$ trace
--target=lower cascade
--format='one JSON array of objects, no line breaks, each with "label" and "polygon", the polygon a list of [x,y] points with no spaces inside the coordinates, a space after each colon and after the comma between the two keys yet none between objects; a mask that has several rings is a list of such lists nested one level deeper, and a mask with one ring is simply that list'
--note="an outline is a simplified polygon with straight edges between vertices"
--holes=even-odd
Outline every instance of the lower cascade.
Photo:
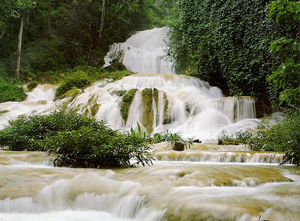
[{"label": "lower cascade", "polygon": [[[276,159],[276,155],[268,162],[263,161],[269,157],[261,154],[261,159],[250,162],[252,153],[244,153],[250,160],[246,162],[226,160],[225,152],[233,156],[236,151],[235,159],[246,150],[244,146],[220,146],[209,144],[199,144],[191,147],[189,151],[180,152],[168,150],[168,144],[162,143],[154,146],[156,160],[152,166],[112,170],[104,169],[80,169],[56,168],[50,164],[52,156],[42,152],[13,152],[5,150],[0,150],[0,220],[7,221],[17,220],[24,221],[54,221],[77,221],[81,220],[128,221],[202,220],[265,220],[280,221],[286,219],[293,221],[298,221],[300,214],[300,176],[299,169],[290,165],[279,167],[271,161]],[[201,162],[201,151],[203,152],[202,157],[206,155],[211,151],[216,155],[225,157],[218,163],[212,155]],[[179,159],[185,153],[186,159]],[[193,161],[191,157],[198,158],[198,161]]]}]

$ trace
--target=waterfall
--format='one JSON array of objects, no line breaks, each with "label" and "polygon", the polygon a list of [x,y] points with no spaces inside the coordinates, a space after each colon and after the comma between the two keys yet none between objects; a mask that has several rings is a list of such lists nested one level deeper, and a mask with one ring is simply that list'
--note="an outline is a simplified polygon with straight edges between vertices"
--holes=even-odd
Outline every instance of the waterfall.
[{"label": "waterfall", "polygon": [[[83,91],[69,103],[69,107],[76,107],[79,113],[107,122],[111,128],[126,131],[132,127],[137,129],[137,123],[141,125],[142,130],[149,133],[163,133],[167,131],[174,133],[179,133],[186,138],[200,139],[204,142],[214,142],[222,133],[232,134],[238,131],[255,128],[258,120],[255,119],[255,108],[254,101],[249,97],[224,97],[220,89],[209,85],[208,83],[196,78],[187,76],[174,74],[172,68],[172,64],[164,59],[168,38],[168,27],[137,32],[125,42],[112,45],[105,59],[107,66],[112,59],[119,58],[131,71],[140,72],[114,82],[106,80],[97,82]],[[37,113],[44,113],[55,109],[55,105],[64,101],[53,101],[55,87],[47,85],[40,85],[28,94],[28,99],[23,102],[9,102],[0,104],[0,128],[7,126],[9,121],[15,119],[20,115],[27,115]],[[124,97],[129,95],[131,90],[135,90],[131,99],[131,103],[125,103]],[[127,106],[127,108],[121,110],[121,106]]]},{"label": "waterfall", "polygon": [[[243,97],[237,98],[231,97],[227,98],[223,96],[221,90],[216,87],[212,87],[207,83],[197,78],[173,74],[135,74],[114,82],[103,86],[103,82],[99,82],[84,90],[84,92],[75,98],[70,105],[74,107],[81,107],[81,112],[85,113],[89,112],[89,116],[92,116],[89,110],[97,105],[97,111],[93,116],[100,120],[105,120],[112,128],[117,129],[126,130],[131,127],[136,128],[138,122],[143,129],[149,133],[162,133],[167,131],[179,133],[185,137],[191,137],[205,141],[215,140],[225,131],[232,133],[249,128],[253,128],[257,126],[255,118],[255,110],[254,101],[249,97]],[[123,97],[132,90],[136,90],[133,96],[128,113],[128,119],[123,119],[121,115],[120,108],[123,102]],[[122,95],[114,92],[123,91]]]},{"label": "waterfall", "polygon": [[105,58],[105,63],[104,67],[108,66],[113,59],[118,59],[125,65],[128,70],[139,73],[174,73],[172,69],[172,63],[165,60],[165,51],[167,47],[166,40],[167,42],[167,35],[169,28],[165,27],[163,28],[156,28],[149,30],[141,31],[130,37],[126,42],[122,43],[116,43],[111,46],[109,52]]}]

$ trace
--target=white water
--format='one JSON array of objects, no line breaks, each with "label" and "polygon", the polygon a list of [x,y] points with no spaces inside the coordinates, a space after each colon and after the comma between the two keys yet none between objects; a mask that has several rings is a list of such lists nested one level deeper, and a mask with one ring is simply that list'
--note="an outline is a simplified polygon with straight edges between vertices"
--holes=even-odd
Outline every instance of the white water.
[{"label": "white water", "polygon": [[[176,162],[156,161],[153,166],[114,170],[56,168],[37,163],[48,161],[48,156],[40,152],[31,153],[0,151],[0,221],[19,220],[23,221],[56,220],[70,221],[77,220],[133,221],[186,220],[195,220],[195,216],[204,220],[258,220],[260,216],[265,220],[280,221],[286,219],[290,221],[297,221],[300,214],[300,177],[299,168],[289,166],[279,167],[273,164],[194,162]],[[10,160],[14,158],[23,159],[23,164],[15,164],[20,162]]]},{"label": "white water", "polygon": [[0,111],[2,111],[5,113],[0,114],[0,129],[2,129],[9,125],[9,121],[15,120],[18,116],[25,115],[29,115],[42,113],[55,107],[54,98],[54,92],[55,88],[53,85],[49,85],[45,84],[46,85],[39,85],[31,92],[27,93],[27,97],[26,101],[20,102],[10,102],[0,103]]},{"label": "white water", "polygon": [[[207,83],[195,78],[185,76],[169,74],[136,74],[108,84],[104,86],[102,82],[96,83],[74,99],[70,105],[80,108],[81,113],[87,113],[91,117],[91,107],[96,104],[99,105],[99,111],[93,116],[100,120],[105,120],[109,125],[115,129],[128,129],[132,127],[136,128],[137,123],[145,127],[142,122],[143,114],[143,110],[142,91],[147,88],[158,89],[158,97],[157,104],[153,96],[152,112],[153,111],[153,133],[157,132],[162,133],[167,131],[179,133],[185,137],[191,137],[207,141],[215,140],[224,132],[233,133],[242,130],[255,128],[258,122],[255,118],[255,112],[254,101],[248,98],[225,98],[219,88],[209,86]],[[132,89],[138,89],[131,104],[128,118],[126,124],[122,117],[120,111],[120,105],[122,97],[115,95],[114,91],[128,91]],[[167,122],[163,123],[165,111],[167,114]],[[168,105],[165,107],[164,93],[168,101]]]},{"label": "white water", "polygon": [[122,43],[116,43],[111,46],[109,52],[105,58],[105,63],[104,67],[108,66],[113,59],[120,57],[120,61],[126,66],[128,70],[139,73],[175,73],[172,69],[172,63],[166,61],[165,55],[165,51],[167,48],[166,40],[167,42],[167,33],[169,30],[169,28],[165,27],[163,28],[155,28],[151,30],[147,30],[139,32],[129,38],[126,42]]}]

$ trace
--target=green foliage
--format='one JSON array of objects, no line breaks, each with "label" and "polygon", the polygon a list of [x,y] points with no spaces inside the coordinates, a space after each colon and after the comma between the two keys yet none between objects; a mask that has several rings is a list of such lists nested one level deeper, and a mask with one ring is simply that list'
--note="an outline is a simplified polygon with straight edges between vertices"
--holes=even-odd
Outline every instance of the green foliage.
[{"label": "green foliage", "polygon": [[101,168],[106,167],[127,167],[132,166],[130,160],[135,160],[134,164],[141,164],[143,165],[152,163],[152,158],[148,152],[149,148],[147,142],[139,136],[129,134],[122,134],[109,128],[105,124],[94,119],[88,118],[78,114],[73,110],[63,110],[54,112],[48,115],[38,115],[26,117],[22,117],[15,121],[11,122],[10,127],[0,131],[0,142],[1,146],[8,146],[10,150],[37,150],[48,151],[57,155],[54,162],[56,166]]},{"label": "green foliage", "polygon": [[56,91],[55,94],[56,99],[61,98],[62,98],[65,93],[70,90],[74,88],[74,87],[82,89],[90,85],[91,81],[87,74],[88,73],[86,73],[82,71],[78,71],[67,75],[65,78],[63,83],[59,85],[59,86]]},{"label": "green foliage", "polygon": [[29,91],[33,91],[32,90],[37,87],[38,83],[36,80],[32,80],[32,82],[31,80],[27,86],[27,90]]},{"label": "green foliage", "polygon": [[145,132],[143,132],[139,123],[137,123],[138,130],[134,130],[133,128],[130,128],[130,131],[127,133],[131,136],[144,141],[145,142],[153,144],[164,142],[170,142],[173,150],[179,151],[183,151],[185,147],[186,148],[190,146],[189,145],[193,144],[193,143],[192,139],[185,139],[177,133],[171,133],[167,131],[167,132],[163,134],[159,133],[156,133],[151,136],[144,131]]},{"label": "green foliage", "polygon": [[193,142],[192,139],[185,139],[182,137],[177,133],[169,133],[167,130],[167,132],[163,134],[157,133],[154,134],[152,138],[152,142],[154,143],[158,143],[167,141],[170,142],[173,150],[182,151],[190,145],[194,143]]},{"label": "green foliage", "polygon": [[263,121],[258,127],[258,130],[253,132],[244,131],[240,131],[230,136],[223,134],[219,139],[219,144],[227,145],[238,144],[246,144],[254,151],[270,151],[283,152],[285,155],[283,162],[280,163],[283,164],[291,161],[294,164],[300,165],[300,112],[296,111],[288,114],[285,118],[281,119],[277,119],[277,123],[275,125],[271,126]]},{"label": "green foliage", "polygon": [[218,138],[218,145],[231,145],[248,144],[249,142],[249,138],[250,140],[253,135],[253,134],[247,131],[239,131],[232,135],[230,136],[224,133],[223,134],[222,136]]},{"label": "green foliage", "polygon": [[253,1],[243,0],[239,1],[231,0],[215,1],[217,0],[181,0],[174,4],[173,15],[171,21],[171,34],[170,49],[169,53],[176,62],[177,73],[181,73],[180,72],[193,75],[207,81],[212,85],[220,87],[226,95],[247,95],[253,96],[267,102],[272,93],[276,92],[267,80],[272,68],[278,62],[273,60],[268,50],[269,44],[283,30],[272,19],[268,17],[268,10],[267,3],[270,1],[262,0]]},{"label": "green foliage", "polygon": [[120,134],[102,125],[102,128],[94,129],[87,126],[82,127],[77,130],[59,132],[56,137],[47,140],[47,147],[58,156],[55,160],[55,165],[58,166],[85,167],[99,168],[108,167],[127,167],[131,166],[130,160],[136,160],[137,165],[140,163],[144,165],[151,163],[151,158],[148,152],[149,149],[147,145],[143,140],[130,136]]},{"label": "green foliage", "polygon": [[281,163],[285,163],[292,160],[294,164],[300,165],[300,112],[299,111],[290,114],[280,122],[272,127],[265,129],[259,131],[250,138],[248,142],[252,150],[259,150],[270,151],[285,152],[285,160]]},{"label": "green foliage", "polygon": [[273,1],[267,6],[270,8],[269,15],[271,17],[276,16],[276,22],[279,24],[284,23],[284,24],[288,29],[292,29],[294,25],[295,26],[299,26],[299,23],[297,24],[298,21],[300,21],[300,2],[298,1],[276,0],[277,1]]},{"label": "green foliage", "polygon": [[3,79],[0,76],[0,103],[8,101],[21,101],[25,100],[26,96],[26,95],[22,86],[20,86],[12,82],[7,81]]},{"label": "green foliage", "polygon": [[274,58],[279,59],[281,63],[268,79],[269,81],[273,82],[275,86],[283,90],[279,97],[281,104],[285,102],[295,107],[300,107],[300,65],[300,34],[299,36],[300,28],[300,1],[293,1],[278,0],[270,3],[269,6],[270,10],[269,15],[271,17],[276,17],[276,22],[280,25],[286,26],[286,31],[281,35],[286,35],[274,41],[271,45],[269,49],[273,53]]},{"label": "green foliage", "polygon": [[133,100],[135,94],[137,90],[138,89],[133,89],[129,91],[123,96],[122,101],[120,105],[120,107],[121,115],[125,122],[126,122],[128,117],[130,106]]}]

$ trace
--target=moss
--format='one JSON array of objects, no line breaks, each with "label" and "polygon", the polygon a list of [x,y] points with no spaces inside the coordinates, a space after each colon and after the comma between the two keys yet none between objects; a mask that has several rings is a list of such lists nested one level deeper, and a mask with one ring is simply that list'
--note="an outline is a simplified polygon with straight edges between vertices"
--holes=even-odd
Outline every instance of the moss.
[{"label": "moss", "polygon": [[58,87],[55,93],[55,97],[56,99],[61,98],[71,89],[75,87],[82,89],[90,85],[91,81],[86,73],[82,71],[77,71],[66,76],[63,83]]},{"label": "moss", "polygon": [[142,91],[142,124],[146,129],[149,134],[153,131],[153,94],[153,90],[149,88],[147,88]]},{"label": "moss", "polygon": [[135,94],[137,90],[138,89],[133,89],[129,91],[123,96],[122,101],[120,105],[120,109],[122,118],[124,119],[125,123],[127,122],[130,106],[133,100]]},{"label": "moss", "polygon": [[27,84],[27,89],[29,92],[36,88],[38,84],[37,81],[30,81],[28,85]]},{"label": "moss", "polygon": [[164,93],[164,105],[165,103],[164,108],[164,121],[163,119],[164,124],[166,124],[170,122],[170,119],[168,117],[168,109],[169,103],[166,93]]},{"label": "moss", "polygon": [[99,110],[99,109],[101,105],[96,103],[91,107],[91,112],[92,116],[95,116]]},{"label": "moss", "polygon": [[46,105],[47,103],[47,101],[45,100],[41,100],[37,101],[37,104],[40,105]]},{"label": "moss", "polygon": [[7,110],[4,110],[0,111],[0,116],[4,114],[10,112]]},{"label": "moss", "polygon": [[112,95],[116,95],[120,97],[125,95],[127,91],[125,90],[115,90],[110,93]]},{"label": "moss", "polygon": [[95,96],[96,95],[92,95],[92,96],[90,99],[89,97],[88,104],[90,106],[96,103]]},{"label": "moss", "polygon": [[72,97],[73,98],[77,96],[81,91],[81,90],[76,87],[72,87],[71,89],[67,91],[64,95],[64,97]]},{"label": "moss", "polygon": [[[154,87],[153,94],[156,105],[156,113],[160,112],[159,111],[158,101],[159,99],[159,90],[155,88]],[[157,125],[159,122],[159,116],[158,113],[155,120]]]},{"label": "moss", "polygon": [[229,139],[231,140],[226,140],[218,139],[218,145],[239,145],[240,144],[237,139],[233,138]]}]

